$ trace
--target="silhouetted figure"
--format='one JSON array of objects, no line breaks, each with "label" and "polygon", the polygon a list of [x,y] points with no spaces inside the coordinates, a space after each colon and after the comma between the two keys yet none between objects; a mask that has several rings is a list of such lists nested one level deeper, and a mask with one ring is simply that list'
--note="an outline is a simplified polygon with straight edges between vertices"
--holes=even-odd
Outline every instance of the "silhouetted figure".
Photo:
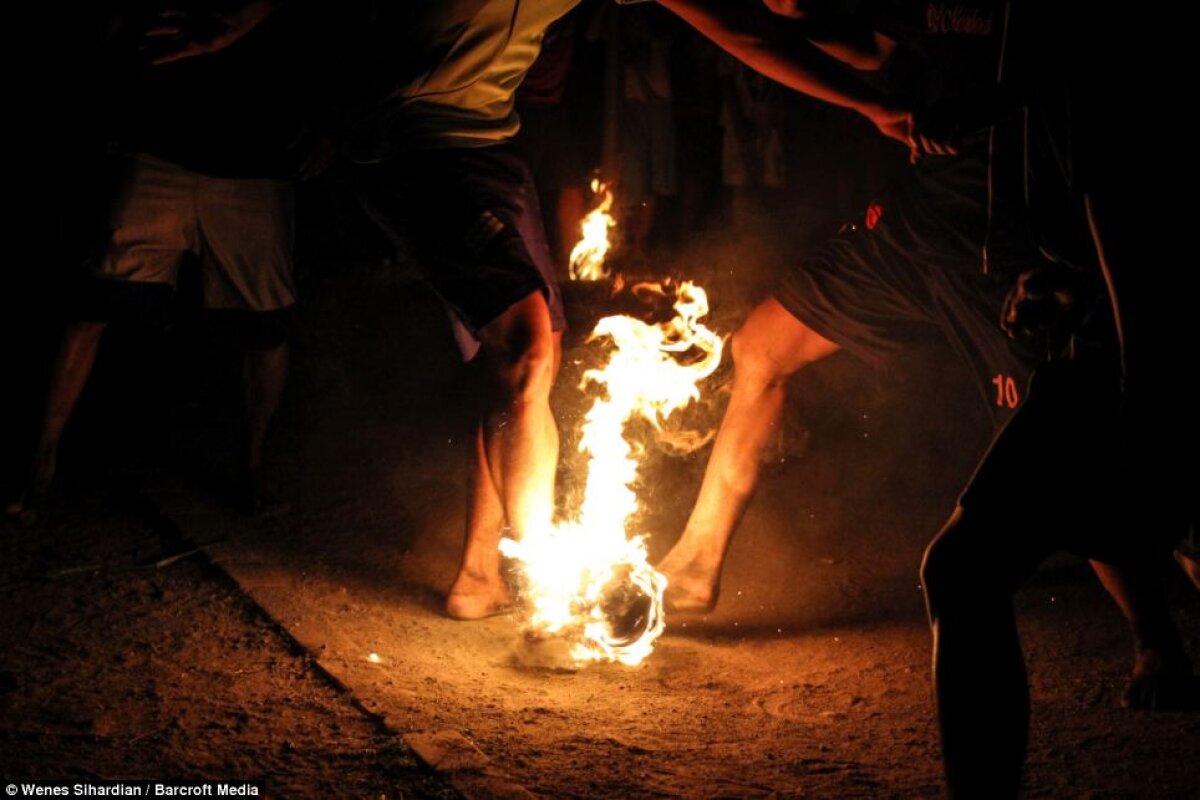
[{"label": "silhouetted figure", "polygon": [[[724,556],[756,485],[762,454],[782,411],[787,379],[799,369],[842,348],[868,363],[881,365],[921,331],[939,331],[976,374],[984,398],[1002,420],[1023,403],[1025,378],[1032,364],[1062,352],[1063,336],[1018,337],[1026,347],[1013,350],[998,324],[1004,311],[1027,306],[1005,301],[1010,292],[1045,306],[1061,261],[1040,235],[1048,204],[1073,209],[1068,230],[1088,229],[1080,201],[1055,195],[1030,208],[1021,113],[980,115],[1000,92],[1010,8],[1005,2],[878,4],[858,20],[809,18],[804,3],[767,3],[804,23],[792,28],[720,0],[661,0],[746,63],[798,90],[865,113],[885,133],[905,141],[919,158],[916,171],[886,201],[786,275],[775,297],[758,307],[734,337],[735,385],[696,504],[683,535],[660,566],[669,579],[668,602],[678,610],[708,610],[716,604]],[[961,794],[1013,794],[1018,787],[1028,713],[1027,690],[1012,617],[1011,594],[1035,565],[1063,543],[1068,520],[1059,515],[1048,527],[1037,520],[1039,503],[1081,514],[1073,487],[1098,486],[1101,497],[1116,496],[1121,483],[1078,482],[1071,472],[1051,482],[1066,463],[1104,464],[1098,431],[1111,430],[1116,401],[1102,371],[1055,365],[1046,374],[1079,373],[1058,389],[1034,389],[1050,398],[1012,424],[988,458],[977,482],[997,486],[984,513],[959,513],[931,549],[924,574],[938,637],[938,682],[951,787]],[[1082,550],[1130,622],[1136,646],[1134,670],[1124,698],[1131,705],[1159,705],[1190,682],[1191,670],[1154,574],[1148,547],[1143,558],[1097,558],[1099,551]],[[904,98],[920,109],[934,108],[958,124],[892,124],[886,103],[861,90],[844,91],[840,77],[826,74],[813,52],[814,46],[858,69],[878,68],[899,44],[923,56]],[[1177,478],[1164,479],[1161,468],[1147,471],[1171,489],[1139,522],[1128,518],[1119,537],[1123,542],[1180,536],[1179,522],[1157,511],[1163,505],[1177,513],[1186,494]],[[1005,454],[1022,429],[1041,431],[1054,455],[1040,464],[1041,451],[1020,447],[1010,459]],[[1060,168],[1071,137],[1058,137],[1037,156]],[[1005,476],[1020,463],[1042,479],[1011,483],[985,479],[993,471]],[[1184,390],[1147,392],[1177,411]],[[1061,413],[1079,407],[1078,417],[1050,438]],[[1058,122],[1067,108],[1050,97],[1045,118]],[[1143,188],[1132,195],[1113,192],[1127,204],[1150,193]],[[1024,503],[1024,492],[1039,486],[1037,503]],[[1079,406],[1091,389],[1098,392],[1091,406]],[[1161,334],[1151,353],[1169,351]],[[1028,176],[1038,189],[1047,175]],[[1006,496],[1017,514],[999,507]],[[1102,114],[1089,121],[1104,131]]]},{"label": "silhouetted figure", "polygon": [[161,318],[182,264],[198,261],[205,305],[236,331],[244,353],[245,417],[241,457],[235,481],[236,504],[250,512],[264,509],[259,473],[268,425],[282,395],[287,373],[286,323],[296,299],[292,271],[293,203],[291,183],[303,161],[296,150],[310,102],[303,93],[295,49],[298,44],[291,15],[271,16],[271,3],[245,2],[217,11],[173,11],[161,3],[128,3],[113,14],[107,50],[113,95],[108,105],[112,155],[106,236],[91,267],[92,278],[65,332],[53,371],[38,441],[22,497],[7,506],[6,514],[29,519],[54,476],[60,439],[92,369],[106,325],[128,317]]},{"label": "silhouetted figure", "polygon": [[[1009,336],[1046,345],[1055,357],[1037,368],[1025,402],[986,454],[948,523],[927,550],[922,571],[934,636],[934,673],[948,784],[954,797],[1017,796],[1028,733],[1029,693],[1012,604],[1014,592],[1046,557],[1061,549],[1089,557],[1132,626],[1136,667],[1123,699],[1128,706],[1200,709],[1200,689],[1158,582],[1172,548],[1196,526],[1196,421],[1179,364],[1195,362],[1195,336],[1189,329],[1194,297],[1171,289],[1168,271],[1183,251],[1179,229],[1169,226],[1159,183],[1185,149],[1157,140],[1152,148],[1131,148],[1161,114],[1148,91],[1167,73],[1156,49],[1170,53],[1169,36],[1126,13],[1077,4],[1013,2],[1008,8],[1007,59],[996,90],[953,107],[934,109],[918,130],[966,132],[987,119],[1018,119],[1024,148],[1024,195],[1039,243],[1052,262],[1020,273],[1001,317]],[[1194,552],[1180,547],[1175,556],[1195,582]]]}]

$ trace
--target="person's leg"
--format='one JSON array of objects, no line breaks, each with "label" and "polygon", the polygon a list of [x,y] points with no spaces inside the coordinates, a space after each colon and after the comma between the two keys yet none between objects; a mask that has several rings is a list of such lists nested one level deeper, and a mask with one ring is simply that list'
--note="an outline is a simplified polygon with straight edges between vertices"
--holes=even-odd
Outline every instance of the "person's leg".
[{"label": "person's leg", "polygon": [[107,323],[101,322],[74,322],[67,327],[53,369],[40,433],[24,490],[20,497],[5,508],[6,515],[17,517],[31,513],[39,496],[45,492],[54,477],[59,443],[67,423],[75,407],[94,365],[99,345]]},{"label": "person's leg", "polygon": [[510,600],[500,572],[498,544],[506,523],[516,539],[538,526],[552,524],[558,437],[548,400],[557,364],[556,343],[565,324],[553,261],[545,241],[544,223],[528,167],[506,146],[447,150],[359,172],[359,194],[365,210],[396,243],[413,248],[428,280],[452,309],[457,339],[464,357],[477,363],[480,426],[472,439],[468,519],[463,561],[447,599],[447,613],[458,619],[478,619],[503,609]]},{"label": "person's leg", "polygon": [[534,292],[510,308],[480,332],[482,365],[487,379],[483,417],[484,442],[490,471],[504,506],[508,523],[518,539],[528,530],[548,525],[552,519],[554,480],[558,448],[558,434],[549,404],[549,397],[554,375],[554,336],[545,299],[541,292]]},{"label": "person's leg", "polygon": [[289,366],[289,350],[286,341],[270,347],[247,347],[243,356],[244,422],[242,456],[243,484],[238,488],[243,496],[239,499],[249,512],[266,510],[264,497],[260,483],[263,449],[269,425],[279,405],[286,383]]},{"label": "person's leg", "polygon": [[1153,709],[1172,707],[1194,700],[1195,683],[1190,662],[1168,606],[1158,571],[1148,560],[1135,564],[1116,565],[1093,560],[1091,564],[1100,581],[1116,603],[1130,626],[1134,647],[1134,664],[1129,682],[1123,691],[1122,704],[1127,707]]},{"label": "person's leg", "polygon": [[[502,561],[498,543],[504,534],[505,518],[504,504],[490,471],[484,432],[485,423],[481,414],[471,440],[468,470],[468,501],[464,550],[458,571],[447,597],[446,611],[451,618],[463,620],[476,619],[506,610],[512,604],[512,596],[501,572]],[[554,354],[553,375],[557,375],[561,354],[561,332],[553,332]],[[474,382],[479,383],[483,376],[473,375]]]},{"label": "person's leg", "polygon": [[702,611],[711,609],[717,603],[721,570],[732,536],[746,509],[757,484],[762,457],[782,413],[787,379],[802,367],[836,352],[839,347],[802,323],[773,298],[759,305],[734,337],[732,346],[735,369],[732,395],[716,439],[699,495],[682,536],[658,567],[668,579],[667,603],[674,610]]},{"label": "person's leg", "polygon": [[289,351],[287,335],[297,298],[292,259],[294,235],[294,191],[287,181],[263,179],[225,179],[205,177],[199,180],[196,195],[198,225],[203,234],[200,261],[205,309],[233,322],[242,348],[243,414],[241,461],[235,467],[233,500],[245,512],[257,514],[286,510],[286,504],[268,497],[261,479],[263,451],[269,427],[283,395],[289,371]]},{"label": "person's leg", "polygon": [[[1194,342],[1190,321],[1193,299],[1186,293],[1163,293],[1146,265],[1171,260],[1178,241],[1172,237],[1144,237],[1145,224],[1162,212],[1156,204],[1144,202],[1146,195],[1130,187],[1150,186],[1143,159],[1109,159],[1106,144],[1120,138],[1121,127],[1106,126],[1094,130],[1080,122],[1080,130],[1088,129],[1090,147],[1079,147],[1079,157],[1103,157],[1104,169],[1095,169],[1082,207],[1104,280],[1120,346],[1123,379],[1126,389],[1123,417],[1126,426],[1128,470],[1141,497],[1134,504],[1139,510],[1152,503],[1172,510],[1162,515],[1187,525],[1196,511],[1189,501],[1200,478],[1193,457],[1198,434],[1189,379],[1178,367],[1178,342]],[[1156,670],[1156,658],[1141,658],[1146,627],[1163,629],[1172,623],[1159,585],[1146,586],[1152,577],[1116,574],[1096,572],[1131,624],[1135,648],[1134,669],[1122,700],[1131,707],[1196,706],[1198,690],[1185,654]],[[1089,69],[1090,80],[1079,89],[1079,120],[1100,119],[1100,108],[1111,100],[1111,86]],[[1175,559],[1191,582],[1200,590],[1200,563],[1194,548],[1176,548]],[[1128,72],[1125,61],[1102,66]],[[1157,151],[1156,158],[1169,158],[1170,148]],[[1135,95],[1124,98],[1135,105],[1142,100]],[[1149,536],[1163,534],[1150,528]]]},{"label": "person's leg", "polygon": [[946,775],[951,796],[1017,797],[1028,736],[1029,703],[1028,688],[1012,602],[1015,592],[1042,561],[1055,551],[1098,552],[1108,545],[1101,520],[1111,519],[1115,507],[1101,499],[1113,496],[1112,411],[1115,386],[1100,362],[1077,361],[1046,363],[1036,370],[1022,405],[990,447],[960,499],[957,510],[926,551],[921,574],[933,636],[933,672]]},{"label": "person's leg", "polygon": [[446,613],[453,619],[467,620],[482,618],[507,609],[513,600],[501,572],[500,540],[504,535],[505,519],[504,506],[489,469],[484,432],[484,423],[481,418],[477,423],[471,442],[468,470],[468,501],[465,543],[459,568],[446,600]]},{"label": "person's leg", "polygon": [[447,613],[458,619],[478,619],[502,609],[510,600],[499,571],[498,543],[504,519],[518,540],[526,531],[552,524],[558,436],[548,400],[556,366],[556,335],[551,329],[550,315],[542,292],[536,292],[524,298],[480,331],[483,384],[481,421],[473,458],[471,502],[464,559],[447,600]]},{"label": "person's leg", "polygon": [[[1001,530],[988,519],[959,507],[926,551],[921,571],[933,637],[933,674],[948,791],[952,797],[1017,797],[1028,736],[1029,700],[1027,680],[1012,602],[1014,591],[1047,553],[1029,539],[1009,536],[1013,531]],[[998,552],[997,542],[1003,542],[1004,552]]]},{"label": "person's leg", "polygon": [[53,368],[38,441],[22,497],[6,506],[6,515],[29,519],[39,495],[44,494],[55,474],[59,442],[92,370],[107,322],[97,320],[131,318],[160,319],[183,254],[191,248],[190,227],[194,176],[180,167],[140,154],[114,165],[115,181],[108,211],[110,235],[94,276],[102,279],[88,284],[81,311],[92,320],[68,322]]}]

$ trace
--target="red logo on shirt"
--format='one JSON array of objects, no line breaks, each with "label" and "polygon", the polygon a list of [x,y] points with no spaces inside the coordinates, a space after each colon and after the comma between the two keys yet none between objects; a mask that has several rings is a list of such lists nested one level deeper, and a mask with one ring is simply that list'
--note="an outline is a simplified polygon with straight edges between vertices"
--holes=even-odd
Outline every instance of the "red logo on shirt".
[{"label": "red logo on shirt", "polygon": [[870,202],[866,210],[864,223],[868,230],[874,230],[883,216],[884,210],[882,204],[875,202]]},{"label": "red logo on shirt", "polygon": [[953,34],[977,36],[989,36],[993,31],[994,11],[977,8],[967,8],[960,4],[953,5],[931,2],[926,6],[926,32],[933,34]]}]

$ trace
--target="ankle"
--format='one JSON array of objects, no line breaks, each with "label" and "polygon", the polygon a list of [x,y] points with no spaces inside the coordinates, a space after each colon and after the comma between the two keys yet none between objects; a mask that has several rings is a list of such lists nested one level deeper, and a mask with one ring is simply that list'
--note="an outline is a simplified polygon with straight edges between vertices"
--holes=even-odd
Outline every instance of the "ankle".
[{"label": "ankle", "polygon": [[1135,641],[1134,650],[1135,667],[1152,671],[1168,670],[1172,672],[1182,670],[1190,672],[1192,667],[1190,659],[1177,637],[1167,637],[1161,640],[1149,641],[1140,638]]},{"label": "ankle", "polygon": [[[723,561],[724,553],[722,547],[715,547],[704,542],[711,537],[685,532],[679,543],[672,551],[672,560],[685,564],[690,568],[705,571],[712,571],[718,569]],[[694,540],[700,543],[693,544],[690,540]]]},{"label": "ankle", "polygon": [[460,569],[455,583],[465,580],[475,583],[501,583],[501,571],[499,562],[493,563],[482,563],[474,562],[470,564],[464,564]]}]

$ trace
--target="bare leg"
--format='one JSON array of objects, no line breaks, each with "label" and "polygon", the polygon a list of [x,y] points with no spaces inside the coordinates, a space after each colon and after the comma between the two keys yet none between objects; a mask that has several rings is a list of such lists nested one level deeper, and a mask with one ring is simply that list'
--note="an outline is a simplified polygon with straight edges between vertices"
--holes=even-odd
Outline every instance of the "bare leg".
[{"label": "bare leg", "polygon": [[1191,665],[1168,607],[1158,575],[1152,564],[1118,566],[1092,560],[1092,567],[1106,589],[1116,602],[1130,626],[1134,641],[1134,664],[1131,677],[1123,693],[1122,704],[1127,707],[1152,709],[1174,707],[1194,702],[1195,684]]},{"label": "bare leg", "polygon": [[538,525],[550,525],[553,514],[554,473],[557,464],[558,436],[549,405],[549,394],[558,365],[561,336],[552,332],[544,297],[537,292],[514,306],[482,332],[482,367],[486,374],[482,419],[473,442],[467,533],[462,564],[447,599],[447,614],[455,619],[479,619],[507,608],[511,599],[500,572],[498,544],[506,518],[516,538]]},{"label": "bare leg", "polygon": [[680,539],[658,567],[668,577],[667,603],[675,611],[707,611],[717,604],[721,570],[729,544],[756,488],[762,455],[781,416],[787,379],[802,367],[836,352],[839,347],[805,326],[772,298],[759,305],[732,339],[735,373],[731,399],[717,436],[696,504]]},{"label": "bare leg", "polygon": [[47,490],[55,474],[58,448],[62,435],[92,370],[106,323],[96,322],[74,322],[67,327],[54,366],[48,391],[42,426],[26,484],[21,497],[7,506],[5,510],[6,515],[25,518],[31,514],[39,496]]},{"label": "bare leg", "polygon": [[926,551],[921,573],[933,635],[933,671],[947,780],[950,797],[1017,797],[1028,736],[1029,698],[1027,678],[1012,605],[1014,591],[1047,554],[1035,540],[1006,542],[1005,549],[995,547],[995,541],[1005,541],[1004,532],[995,530],[959,507]]},{"label": "bare leg", "polygon": [[243,454],[244,485],[240,487],[244,495],[242,499],[249,511],[265,510],[259,482],[263,448],[270,422],[279,405],[286,384],[289,362],[289,350],[286,342],[269,349],[246,349],[243,358],[243,368],[245,419]]},{"label": "bare leg", "polygon": [[501,573],[499,542],[504,533],[505,517],[503,504],[488,467],[482,418],[477,422],[472,440],[468,471],[468,502],[465,545],[459,569],[446,601],[446,612],[451,618],[467,620],[485,617],[506,610],[512,604],[512,597]]}]

